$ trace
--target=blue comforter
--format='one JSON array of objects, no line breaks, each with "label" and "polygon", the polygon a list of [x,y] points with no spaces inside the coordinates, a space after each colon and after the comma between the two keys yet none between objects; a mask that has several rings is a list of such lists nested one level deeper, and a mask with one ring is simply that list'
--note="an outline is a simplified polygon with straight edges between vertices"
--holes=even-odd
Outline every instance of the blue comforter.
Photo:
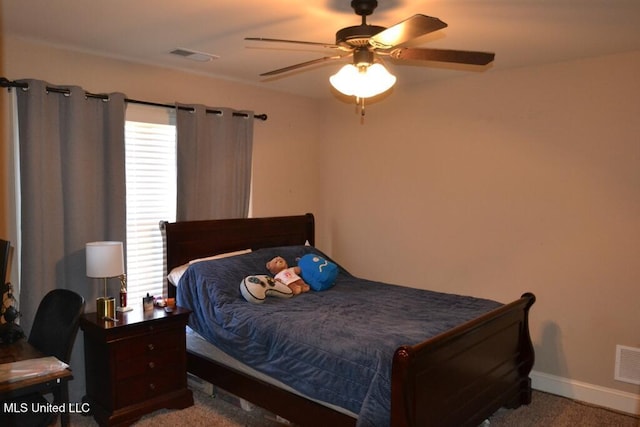
[{"label": "blue comforter", "polygon": [[357,426],[389,426],[390,420],[391,365],[395,349],[401,345],[416,344],[500,306],[497,302],[482,299],[397,286],[356,278],[341,267],[335,286],[327,291],[306,293],[289,299],[269,298],[262,304],[251,304],[242,298],[239,287],[242,278],[254,274],[267,274],[265,263],[276,255],[283,256],[291,266],[296,265],[296,258],[308,253],[316,253],[330,259],[312,246],[292,246],[258,250],[244,255],[193,264],[186,271],[178,286],[177,299],[178,305],[191,309],[190,326],[219,348],[243,362],[285,383],[309,397],[340,406],[358,415]]}]

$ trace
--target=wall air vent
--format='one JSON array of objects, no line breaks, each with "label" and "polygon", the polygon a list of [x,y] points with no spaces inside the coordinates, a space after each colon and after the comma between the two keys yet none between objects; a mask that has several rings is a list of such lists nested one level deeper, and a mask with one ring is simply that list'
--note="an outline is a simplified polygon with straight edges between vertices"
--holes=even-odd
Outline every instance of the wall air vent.
[{"label": "wall air vent", "polygon": [[218,59],[219,56],[203,52],[196,51],[188,49],[182,48],[177,48],[169,52],[172,54],[186,58],[194,61],[201,62],[208,62],[214,59]]},{"label": "wall air vent", "polygon": [[626,382],[628,383],[640,385],[640,348],[629,347],[627,346],[617,345],[616,347],[615,380]]}]

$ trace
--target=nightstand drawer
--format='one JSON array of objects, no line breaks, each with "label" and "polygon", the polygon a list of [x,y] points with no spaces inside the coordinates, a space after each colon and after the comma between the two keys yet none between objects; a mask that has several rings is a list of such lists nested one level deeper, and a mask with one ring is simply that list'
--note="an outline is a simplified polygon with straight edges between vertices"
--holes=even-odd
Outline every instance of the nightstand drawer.
[{"label": "nightstand drawer", "polygon": [[116,389],[116,407],[119,408],[147,400],[173,390],[179,389],[185,380],[184,373],[182,372],[170,369],[165,369],[153,375],[145,375],[118,382]]},{"label": "nightstand drawer", "polygon": [[166,349],[161,351],[157,351],[153,354],[129,358],[118,362],[115,375],[117,380],[121,380],[135,376],[146,375],[154,376],[159,372],[166,369],[174,368],[179,365],[181,359],[182,353],[178,347]]},{"label": "nightstand drawer", "polygon": [[129,326],[126,330],[116,328],[109,331],[109,341],[116,341],[122,339],[129,339],[158,334],[162,335],[176,329],[176,325],[174,323],[154,320],[150,322],[145,322],[141,324]]},{"label": "nightstand drawer", "polygon": [[161,333],[155,333],[137,337],[134,339],[128,339],[117,342],[114,346],[115,356],[117,363],[141,356],[153,356],[169,350],[180,348],[184,348],[185,344],[184,332],[180,329],[173,328],[165,330]]}]

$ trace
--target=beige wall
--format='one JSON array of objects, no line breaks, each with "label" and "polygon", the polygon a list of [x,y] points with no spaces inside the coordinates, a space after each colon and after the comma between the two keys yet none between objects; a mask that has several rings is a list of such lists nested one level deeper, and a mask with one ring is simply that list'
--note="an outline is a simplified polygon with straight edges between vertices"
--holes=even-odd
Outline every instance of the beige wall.
[{"label": "beige wall", "polygon": [[[34,77],[55,84],[76,84],[95,92],[122,91],[130,98],[161,102],[175,101],[248,109],[269,114],[268,122],[256,122],[253,213],[258,216],[316,212],[318,223],[318,245],[346,265],[354,274],[417,287],[476,295],[507,302],[530,290],[539,298],[532,312],[532,333],[537,352],[536,371],[638,394],[640,387],[612,380],[615,344],[640,346],[637,309],[640,298],[640,268],[637,261],[640,250],[640,120],[639,88],[640,52],[537,68],[466,75],[457,79],[430,83],[421,88],[404,88],[401,79],[395,92],[383,102],[370,105],[363,125],[351,106],[333,100],[323,103],[230,82],[31,44],[21,40],[5,39],[3,74],[11,79]],[[282,154],[297,160],[289,170],[277,166]]]},{"label": "beige wall", "polygon": [[351,106],[327,105],[324,162],[321,199],[325,233],[320,243],[356,275],[444,291],[482,296],[506,302],[529,290],[539,298],[533,308],[531,329],[537,354],[535,370],[604,387],[638,394],[640,387],[613,380],[615,345],[640,346],[640,101],[640,51],[630,54],[524,69],[470,75],[451,80],[429,83],[420,88],[401,88],[384,102],[369,106],[363,126]]}]

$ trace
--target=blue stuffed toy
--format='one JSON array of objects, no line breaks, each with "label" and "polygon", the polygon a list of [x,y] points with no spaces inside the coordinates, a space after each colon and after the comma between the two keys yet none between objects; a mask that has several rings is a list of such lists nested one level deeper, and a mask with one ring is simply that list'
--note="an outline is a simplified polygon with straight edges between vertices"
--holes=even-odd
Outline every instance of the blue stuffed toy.
[{"label": "blue stuffed toy", "polygon": [[338,269],[337,265],[316,254],[306,254],[299,259],[298,266],[300,268],[302,279],[315,291],[322,291],[331,288],[334,284],[338,273]]}]

